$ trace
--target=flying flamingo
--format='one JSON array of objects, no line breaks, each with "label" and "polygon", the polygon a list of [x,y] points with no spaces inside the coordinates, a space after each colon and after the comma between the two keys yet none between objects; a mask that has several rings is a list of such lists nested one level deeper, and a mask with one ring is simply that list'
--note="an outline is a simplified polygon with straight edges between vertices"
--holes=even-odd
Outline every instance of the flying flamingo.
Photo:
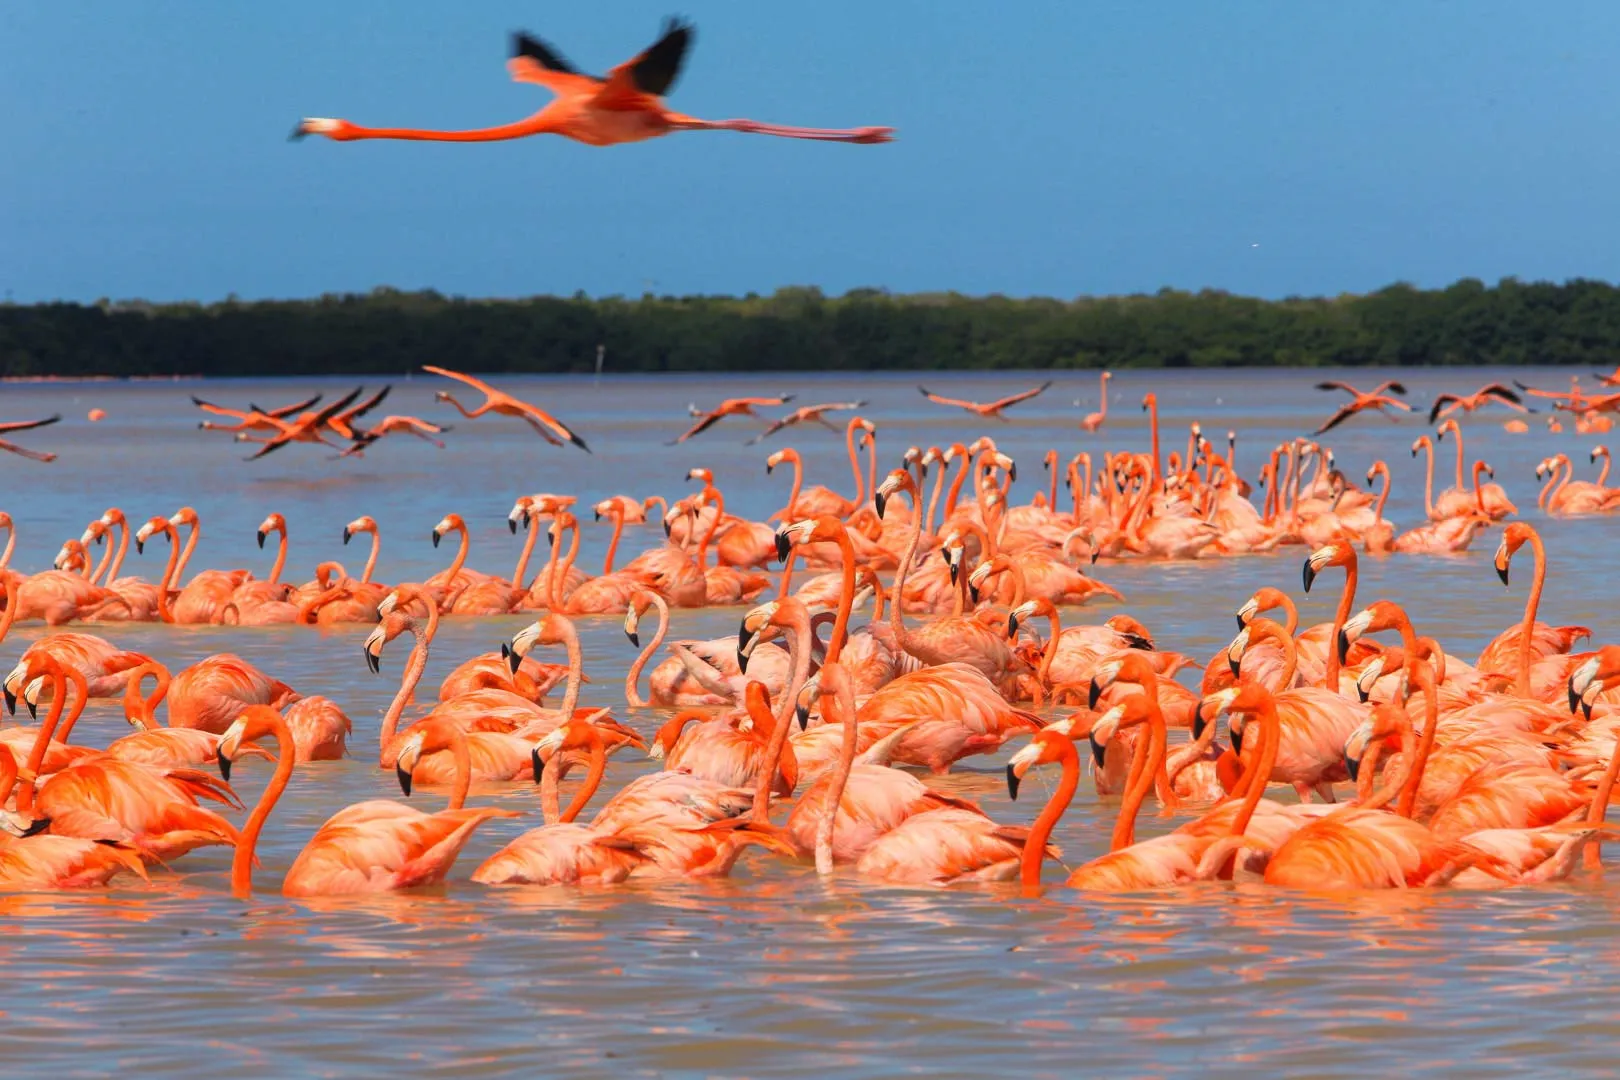
[{"label": "flying flamingo", "polygon": [[870,404],[866,399],[849,402],[827,403],[800,407],[792,412],[771,422],[763,432],[753,438],[746,441],[744,445],[753,445],[788,427],[802,423],[816,423],[835,432],[839,429],[824,418],[827,412],[852,410],[862,408]]},{"label": "flying flamingo", "polygon": [[661,100],[675,82],[696,30],[689,24],[669,19],[658,41],[635,57],[614,67],[605,78],[580,73],[549,45],[525,33],[513,34],[513,54],[507,65],[513,80],[542,86],[558,96],[550,105],[526,119],[497,127],[465,131],[432,131],[416,129],[364,128],[339,119],[306,118],[293,130],[292,139],[316,133],[340,141],[369,138],[469,142],[502,140],[547,133],[558,134],[596,147],[646,140],[679,131],[719,130],[823,141],[877,143],[893,141],[893,128],[878,127],[838,130],[780,126],[745,119],[705,120],[670,111]]},{"label": "flying flamingo", "polygon": [[318,403],[323,395],[317,394],[300,402],[274,409],[261,410],[251,405],[248,411],[234,410],[207,402],[195,396],[191,398],[192,402],[205,412],[238,420],[237,424],[220,424],[205,420],[198,423],[199,430],[246,431],[259,431],[276,432],[281,430],[281,425],[277,423],[311,408]]},{"label": "flying flamingo", "polygon": [[[457,778],[448,809],[430,815],[391,800],[370,800],[349,806],[327,820],[299,853],[283,880],[282,894],[294,897],[366,894],[440,883],[475,830],[489,819],[520,816],[514,811],[491,808],[463,808],[470,781],[464,732],[451,723],[438,723],[419,730],[402,751],[398,767],[402,788],[409,794],[411,768],[425,750],[448,748],[457,761]],[[272,708],[256,707],[246,710],[225,733],[218,748],[220,772],[227,777],[242,745],[271,736],[278,742],[276,770],[244,826],[231,866],[232,893],[243,898],[251,895],[254,849],[267,819],[292,776],[296,751],[285,721]]]},{"label": "flying flamingo", "polygon": [[362,391],[364,387],[358,387],[344,397],[320,410],[303,412],[290,422],[279,420],[272,421],[277,425],[276,433],[264,439],[241,432],[235,437],[238,441],[261,442],[261,448],[244,460],[255,460],[273,452],[292,442],[318,443],[337,449],[342,449],[327,440],[322,431],[329,421],[349,407]]},{"label": "flying flamingo", "polygon": [[[56,460],[57,454],[29,450],[5,439],[0,439],[0,450],[4,450],[28,459],[40,462],[50,462]],[[7,433],[30,430],[51,425],[60,421],[61,417],[59,414],[41,420],[5,422],[0,424],[0,433]]]},{"label": "flying flamingo", "polygon": [[363,456],[366,449],[383,437],[398,434],[408,434],[430,443],[442,450],[446,444],[435,436],[454,430],[452,426],[436,424],[411,415],[387,415],[368,429],[355,428],[353,437],[355,444],[342,452],[342,456]]},{"label": "flying flamingo", "polygon": [[1535,411],[1523,405],[1519,395],[1501,383],[1489,383],[1470,395],[1447,393],[1437,395],[1431,408],[1428,419],[1431,424],[1443,416],[1449,416],[1459,411],[1470,413],[1494,401],[1522,413],[1530,413]]},{"label": "flying flamingo", "polygon": [[1312,433],[1319,435],[1335,427],[1359,412],[1370,409],[1382,411],[1391,408],[1411,412],[1411,406],[1395,397],[1387,396],[1391,393],[1404,396],[1408,391],[1400,382],[1388,381],[1380,384],[1371,391],[1364,392],[1345,381],[1326,381],[1315,384],[1317,389],[1326,391],[1341,390],[1351,394],[1352,398]]},{"label": "flying flamingo", "polygon": [[561,446],[565,439],[590,454],[590,449],[582,438],[559,420],[538,407],[507,394],[474,377],[455,371],[425,364],[422,370],[460,381],[484,394],[485,401],[471,412],[447,391],[435,393],[435,400],[449,403],[466,418],[471,419],[490,413],[522,419],[552,445]]},{"label": "flying flamingo", "polygon": [[986,403],[980,403],[944,397],[933,393],[922,387],[918,387],[920,393],[934,403],[963,409],[979,417],[993,417],[1006,422],[1006,417],[1002,415],[1003,410],[1012,405],[1034,398],[1052,385],[1053,380],[1048,380],[1038,387]]},{"label": "flying flamingo", "polygon": [[[1095,433],[1105,423],[1107,416],[1107,385],[1112,376],[1111,372],[1107,370],[1102,370],[1099,376],[1099,409],[1086,415],[1081,422],[1081,427],[1089,433]],[[1080,405],[1081,401],[1077,399],[1075,405]]]},{"label": "flying flamingo", "polygon": [[700,417],[693,426],[677,438],[666,443],[671,446],[680,444],[708,429],[726,416],[745,415],[760,419],[754,407],[779,406],[794,400],[794,394],[785,394],[774,397],[761,397],[725,399],[718,405],[706,412],[698,411],[693,405],[694,415]]}]

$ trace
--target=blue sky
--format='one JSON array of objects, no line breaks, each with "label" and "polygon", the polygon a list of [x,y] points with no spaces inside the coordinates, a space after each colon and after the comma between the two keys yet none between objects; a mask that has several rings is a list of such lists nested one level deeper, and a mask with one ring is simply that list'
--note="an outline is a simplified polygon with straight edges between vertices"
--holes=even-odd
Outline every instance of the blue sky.
[{"label": "blue sky", "polygon": [[[1066,296],[1209,286],[1269,296],[1366,290],[1400,279],[1433,286],[1461,277],[1620,278],[1619,4],[1450,2],[965,3],[954,0],[827,0],[813,5],[701,0],[682,9],[634,0],[609,4],[289,0],[263,5],[144,1],[138,4],[7,4],[0,8],[0,89],[7,143],[0,157],[0,292],[16,300],[300,296],[389,285],[475,295],[749,292],[791,284]],[[600,72],[650,43],[666,13],[692,17],[699,32],[671,105],[692,114],[821,126],[894,125],[899,141],[878,147],[825,144],[702,132],[600,150],[549,137],[486,145],[285,141],[300,115],[337,116],[376,126],[476,127],[518,119],[544,105],[545,91],[508,81],[508,32],[526,27],[586,70]]]}]

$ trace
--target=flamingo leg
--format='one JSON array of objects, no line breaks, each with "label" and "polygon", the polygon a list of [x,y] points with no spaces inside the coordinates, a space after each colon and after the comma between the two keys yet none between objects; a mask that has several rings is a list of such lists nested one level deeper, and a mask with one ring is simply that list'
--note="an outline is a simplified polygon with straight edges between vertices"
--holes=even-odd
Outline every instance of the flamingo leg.
[{"label": "flamingo leg", "polygon": [[669,117],[671,128],[675,130],[721,130],[800,139],[870,144],[893,141],[893,129],[888,127],[866,127],[854,129],[824,129],[767,124],[747,119],[734,119],[711,121],[688,117]]},{"label": "flamingo leg", "polygon": [[44,453],[32,451],[5,440],[0,440],[0,450],[5,450],[34,461],[45,462],[53,461],[58,456],[54,453]]}]

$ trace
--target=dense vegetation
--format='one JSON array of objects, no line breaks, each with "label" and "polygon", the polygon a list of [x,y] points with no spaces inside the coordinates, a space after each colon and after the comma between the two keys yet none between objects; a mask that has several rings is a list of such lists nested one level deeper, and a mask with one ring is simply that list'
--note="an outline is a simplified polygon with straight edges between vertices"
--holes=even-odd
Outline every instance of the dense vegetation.
[{"label": "dense vegetation", "polygon": [[1620,288],[1603,282],[1525,283],[1507,278],[1493,287],[1471,279],[1436,291],[1396,285],[1368,295],[1266,301],[1213,291],[1060,301],[937,294],[901,296],[863,289],[833,299],[812,288],[785,288],[770,296],[473,300],[387,289],[301,301],[153,304],[143,303],[0,305],[0,376],[87,375],[398,373],[429,362],[471,371],[590,372],[600,345],[606,348],[607,370],[698,371],[755,370],[1381,365],[1571,362],[1610,368],[1620,356]]}]

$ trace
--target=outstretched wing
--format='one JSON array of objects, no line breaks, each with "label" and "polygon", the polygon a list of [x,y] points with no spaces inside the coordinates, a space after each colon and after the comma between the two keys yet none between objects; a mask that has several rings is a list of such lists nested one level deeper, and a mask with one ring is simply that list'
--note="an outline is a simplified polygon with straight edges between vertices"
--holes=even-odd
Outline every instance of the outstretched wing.
[{"label": "outstretched wing", "polygon": [[751,407],[759,406],[763,407],[784,405],[792,401],[797,396],[792,394],[786,394],[776,397],[768,398],[764,397],[732,399],[727,404],[741,404]]},{"label": "outstretched wing", "polygon": [[594,94],[603,83],[600,78],[580,72],[548,44],[520,30],[512,35],[512,54],[507,66],[513,80],[542,86],[560,96],[567,95]]},{"label": "outstretched wing", "polygon": [[28,459],[41,462],[50,462],[55,460],[57,456],[55,453],[48,453],[35,451],[24,448],[0,439],[0,450],[8,451]]},{"label": "outstretched wing", "polygon": [[1483,387],[1477,392],[1479,395],[1495,397],[1505,402],[1516,404],[1522,404],[1522,400],[1517,393],[1500,383],[1492,383]]},{"label": "outstretched wing", "polygon": [[801,409],[771,422],[764,430],[754,437],[746,441],[744,445],[753,445],[787,427],[801,422],[805,417],[807,410]]},{"label": "outstretched wing", "polygon": [[919,385],[919,392],[928,399],[938,404],[969,409],[979,408],[978,403],[957,399],[947,398],[933,393]]},{"label": "outstretched wing", "polygon": [[1573,400],[1578,396],[1584,396],[1572,393],[1558,392],[1534,388],[1515,380],[1514,385],[1524,393],[1539,397],[1563,400]]},{"label": "outstretched wing", "polygon": [[694,26],[676,19],[670,19],[665,22],[662,35],[654,44],[635,57],[613,68],[598,96],[598,103],[607,104],[612,100],[642,95],[661,97],[668,93],[679,74],[681,66],[695,34]]},{"label": "outstretched wing", "polygon": [[1358,398],[1362,394],[1352,385],[1343,381],[1323,381],[1314,385],[1316,389],[1325,391],[1340,390],[1350,393]]},{"label": "outstretched wing", "polygon": [[365,415],[383,401],[391,391],[391,383],[370,398],[343,413],[341,418],[345,420],[353,420]]},{"label": "outstretched wing", "polygon": [[489,385],[474,377],[458,372],[429,365],[423,365],[423,371],[451,378],[462,382],[490,396],[494,396],[496,392]]},{"label": "outstretched wing", "polygon": [[0,431],[9,432],[31,430],[55,424],[61,420],[61,415],[57,414],[41,420],[0,423]]},{"label": "outstretched wing", "polygon": [[263,413],[268,416],[280,419],[291,415],[295,415],[312,407],[321,400],[323,394],[318,393],[300,402],[270,410],[259,410],[254,406],[255,410]]},{"label": "outstretched wing", "polygon": [[1390,380],[1381,384],[1371,392],[1375,395],[1380,395],[1390,392],[1405,396],[1408,392],[1401,382]]},{"label": "outstretched wing", "polygon": [[1053,380],[1049,380],[1041,385],[1032,389],[1000,399],[992,404],[992,409],[1000,409],[1037,396],[1042,393],[1053,384]]},{"label": "outstretched wing", "polygon": [[589,446],[578,434],[550,414],[527,402],[519,402],[520,406],[540,423],[561,437],[579,447],[587,453],[591,453]]},{"label": "outstretched wing", "polygon": [[1428,418],[1429,423],[1434,423],[1443,407],[1448,404],[1460,401],[1459,396],[1454,394],[1441,394],[1436,397],[1431,408]]},{"label": "outstretched wing", "polygon": [[715,424],[723,417],[724,413],[716,410],[705,415],[700,421],[676,439],[669,441],[665,445],[678,445],[699,434]]},{"label": "outstretched wing", "polygon": [[1326,422],[1311,434],[1319,435],[1335,427],[1360,410],[1352,403],[1342,407]]},{"label": "outstretched wing", "polygon": [[193,395],[191,399],[196,406],[211,414],[225,416],[240,420],[245,420],[249,417],[248,413],[243,412],[212,404]]}]

